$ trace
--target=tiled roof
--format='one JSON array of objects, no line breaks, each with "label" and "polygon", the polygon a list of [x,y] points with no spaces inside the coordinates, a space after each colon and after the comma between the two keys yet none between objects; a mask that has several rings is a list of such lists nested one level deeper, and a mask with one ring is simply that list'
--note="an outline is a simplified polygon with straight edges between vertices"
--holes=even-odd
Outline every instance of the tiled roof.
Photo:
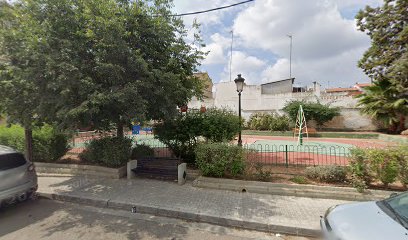
[{"label": "tiled roof", "polygon": [[326,89],[326,92],[349,92],[360,91],[356,88],[329,88],[331,89]]},{"label": "tiled roof", "polygon": [[370,83],[357,83],[356,86],[361,87],[367,87],[373,85]]}]

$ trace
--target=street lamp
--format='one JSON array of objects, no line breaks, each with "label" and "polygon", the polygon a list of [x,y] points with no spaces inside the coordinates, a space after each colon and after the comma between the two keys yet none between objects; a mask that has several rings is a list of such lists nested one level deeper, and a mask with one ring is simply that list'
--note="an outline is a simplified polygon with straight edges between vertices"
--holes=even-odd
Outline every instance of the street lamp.
[{"label": "street lamp", "polygon": [[241,129],[241,121],[242,123],[241,116],[241,92],[242,94],[245,79],[241,77],[241,74],[238,74],[238,76],[234,81],[236,84],[238,94],[239,98],[239,104],[238,108],[240,125],[240,130],[238,138],[238,146],[242,146]]}]

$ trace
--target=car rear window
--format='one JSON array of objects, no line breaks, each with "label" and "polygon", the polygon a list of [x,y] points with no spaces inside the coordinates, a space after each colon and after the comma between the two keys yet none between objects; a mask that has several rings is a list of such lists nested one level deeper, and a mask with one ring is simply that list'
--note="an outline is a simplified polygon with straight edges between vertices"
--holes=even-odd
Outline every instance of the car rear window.
[{"label": "car rear window", "polygon": [[8,153],[10,154],[6,154],[0,155],[0,171],[6,170],[19,167],[25,164],[26,162],[26,161],[23,155],[19,153]]}]

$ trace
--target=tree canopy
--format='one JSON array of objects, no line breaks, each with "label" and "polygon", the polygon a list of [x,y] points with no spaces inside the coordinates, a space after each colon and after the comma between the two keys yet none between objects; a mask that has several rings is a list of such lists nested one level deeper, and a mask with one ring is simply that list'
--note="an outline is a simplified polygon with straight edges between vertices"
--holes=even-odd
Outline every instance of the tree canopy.
[{"label": "tree canopy", "polygon": [[[116,126],[120,135],[124,125],[128,124],[133,120],[160,119],[172,116],[177,112],[177,106],[186,104],[193,96],[202,94],[202,84],[192,76],[204,54],[198,46],[202,44],[199,35],[195,35],[195,44],[186,43],[187,30],[180,18],[171,16],[172,0],[153,0],[141,1],[119,0],[19,0],[8,6],[7,14],[1,14],[2,31],[1,48],[2,57],[6,60],[1,63],[1,82],[9,84],[10,88],[4,90],[8,95],[5,101],[7,115],[21,120],[19,115],[12,112],[12,104],[21,106],[21,110],[28,109],[28,115],[35,116],[46,122],[58,123],[62,127],[92,126],[97,129],[107,130]],[[18,101],[27,101],[30,105],[21,105]],[[25,97],[20,97],[22,93],[32,95]],[[21,87],[19,81],[25,83]]]},{"label": "tree canopy", "polygon": [[356,18],[359,29],[367,34],[371,39],[372,45],[364,54],[358,64],[373,81],[373,86],[367,88],[366,92],[359,96],[360,100],[360,104],[363,108],[362,111],[370,116],[383,122],[391,131],[396,132],[403,130],[405,117],[408,113],[408,54],[407,50],[408,40],[408,2],[404,0],[385,0],[383,6],[374,8],[368,6],[357,14]]},{"label": "tree canopy", "polygon": [[312,120],[316,121],[318,127],[321,127],[325,123],[331,120],[336,116],[340,115],[340,109],[336,107],[330,107],[329,105],[325,105],[318,102],[310,102],[304,101],[294,100],[286,103],[283,109],[283,111],[287,113],[292,121],[296,124],[296,118],[301,104],[303,109],[306,121]]}]

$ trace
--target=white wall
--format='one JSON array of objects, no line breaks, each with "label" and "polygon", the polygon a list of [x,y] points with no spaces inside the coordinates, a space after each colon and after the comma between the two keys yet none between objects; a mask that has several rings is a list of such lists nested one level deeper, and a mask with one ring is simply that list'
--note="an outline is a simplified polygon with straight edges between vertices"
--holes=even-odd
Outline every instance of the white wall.
[{"label": "white wall", "polygon": [[[245,85],[242,94],[242,115],[245,119],[249,119],[250,115],[257,112],[263,112],[267,113],[274,112],[282,113],[282,109],[286,102],[293,100],[302,100],[315,101],[319,100],[323,104],[328,104],[341,108],[341,116],[337,117],[331,121],[325,124],[325,127],[330,128],[362,130],[375,130],[376,126],[372,123],[371,119],[365,116],[361,115],[357,105],[357,100],[351,96],[335,94],[337,95],[320,92],[320,88],[316,88],[316,91],[297,93],[286,93],[270,95],[271,94],[261,94],[261,86],[253,85]],[[215,91],[213,94],[213,99],[206,99],[203,101],[194,100],[189,103],[189,107],[199,108],[203,105],[207,107],[227,108],[232,110],[238,112],[238,95],[236,91],[236,87],[234,82],[224,82],[215,84]]]}]

